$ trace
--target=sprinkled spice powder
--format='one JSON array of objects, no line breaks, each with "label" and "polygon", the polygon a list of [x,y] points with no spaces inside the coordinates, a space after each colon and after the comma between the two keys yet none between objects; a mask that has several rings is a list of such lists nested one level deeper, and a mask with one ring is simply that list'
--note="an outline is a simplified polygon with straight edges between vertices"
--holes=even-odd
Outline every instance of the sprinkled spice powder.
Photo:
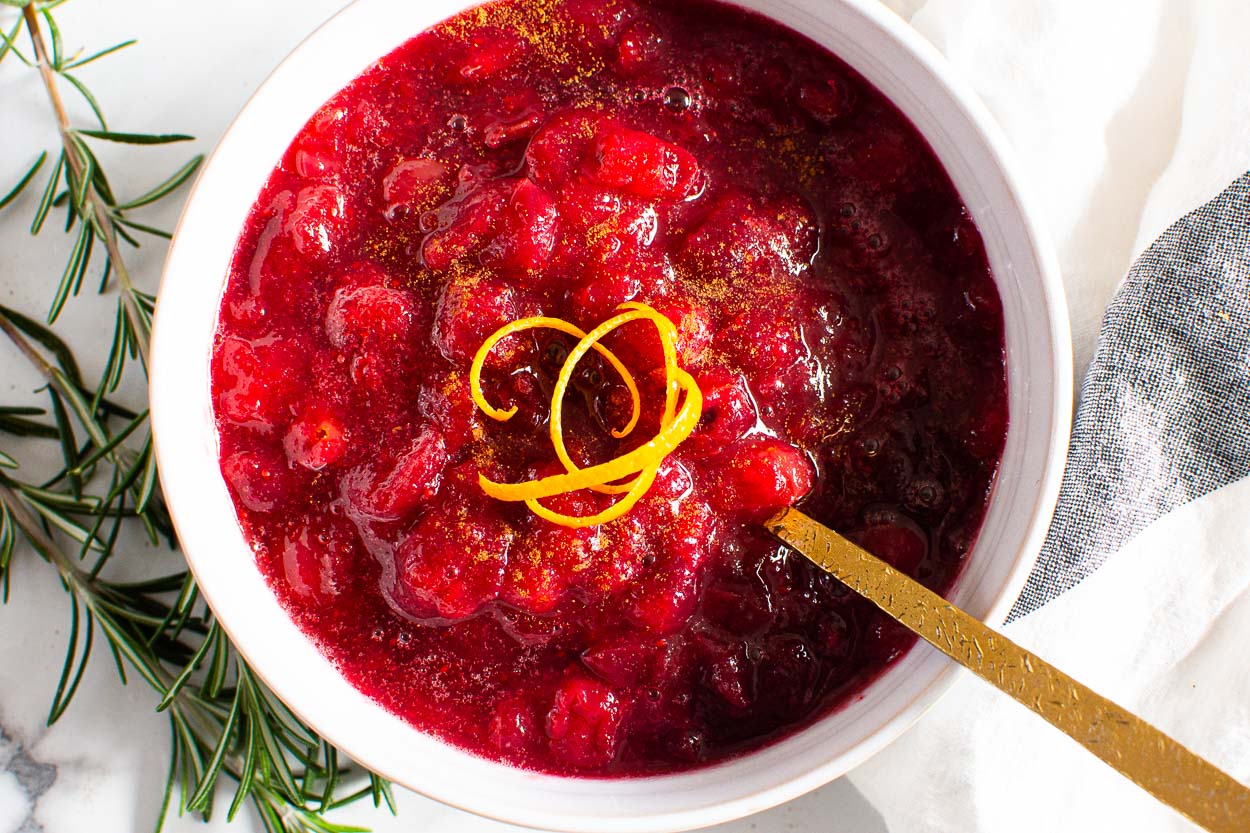
[{"label": "sprinkled spice powder", "polygon": [[[1007,428],[1001,309],[978,233],[936,158],[912,126],[870,85],[818,46],[757,16],[705,0],[509,0],[482,5],[413,38],[336,95],[302,129],[263,189],[242,232],[222,303],[212,368],[223,473],[259,566],[290,615],[355,686],[419,728],[482,756],[537,770],[580,775],[634,775],[690,768],[740,754],[796,731],[856,695],[913,642],[873,608],[765,535],[760,520],[792,502],[935,589],[948,589],[980,527]],[[702,391],[702,419],[662,463],[646,496],[617,520],[584,529],[557,525],[483,493],[478,477],[509,485],[563,473],[547,430],[553,389],[576,338],[545,328],[512,335],[492,348],[480,373],[484,399],[517,415],[503,423],[485,417],[472,398],[470,364],[488,336],[510,321],[548,315],[588,332],[628,302],[647,304],[675,326],[678,362]],[[655,326],[624,324],[601,342],[636,378],[642,410],[636,431],[618,440],[633,403],[620,374],[593,350],[571,372],[561,420],[569,457],[583,469],[624,455],[660,430],[667,374]],[[541,500],[552,512],[585,517],[620,497],[581,489]]]}]

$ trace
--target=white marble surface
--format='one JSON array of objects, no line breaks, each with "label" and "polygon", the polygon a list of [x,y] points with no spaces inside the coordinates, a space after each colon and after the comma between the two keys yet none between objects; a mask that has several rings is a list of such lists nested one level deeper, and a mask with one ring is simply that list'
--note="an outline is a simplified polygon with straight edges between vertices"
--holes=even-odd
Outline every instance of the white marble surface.
[{"label": "white marble surface", "polygon": [[[1009,134],[1059,247],[1072,307],[1078,374],[1090,354],[1103,308],[1132,257],[1177,215],[1201,202],[1250,165],[1250,98],[1221,96],[1213,80],[1245,72],[1244,33],[1250,26],[1242,0],[1086,2],[1082,0],[892,0],[891,4],[937,45],[975,85]],[[83,692],[63,720],[50,729],[43,724],[64,651],[68,610],[62,591],[46,566],[24,551],[15,560],[12,600],[0,610],[0,832],[146,830],[154,824],[167,758],[166,721],[152,713],[154,699],[144,687],[119,685],[106,654],[99,651],[83,683]],[[127,53],[83,71],[116,129],[188,132],[198,137],[194,149],[208,151],[255,86],[297,41],[343,4],[340,0],[220,0],[214,3],[75,0],[58,13],[69,48],[94,48],[135,36],[141,42]],[[25,233],[33,203],[30,198],[0,214],[0,301],[36,315],[45,309],[69,243],[53,230],[35,243]],[[35,77],[10,60],[0,65],[0,183],[11,183],[38,151],[55,139]],[[845,779],[770,813],[727,826],[726,830],[883,832],[883,817]],[[411,794],[401,794],[399,820],[361,809],[337,819],[386,830],[488,831],[512,829],[471,817]],[[186,145],[167,149],[112,148],[105,160],[115,181],[140,191],[190,152]],[[111,304],[87,295],[71,302],[61,327],[77,345],[94,345],[111,325]],[[9,348],[0,346],[0,395],[7,403],[29,395],[37,383]],[[150,246],[132,261],[141,285],[156,286],[162,247]],[[173,563],[169,553],[147,552],[136,557],[138,571]],[[172,226],[177,207],[173,203],[150,214],[154,222]],[[166,829],[204,830],[198,823],[183,819]],[[87,373],[97,372],[100,357],[84,354]],[[258,830],[252,819],[242,819],[232,830]],[[88,114],[75,102],[74,113],[85,121]]]}]

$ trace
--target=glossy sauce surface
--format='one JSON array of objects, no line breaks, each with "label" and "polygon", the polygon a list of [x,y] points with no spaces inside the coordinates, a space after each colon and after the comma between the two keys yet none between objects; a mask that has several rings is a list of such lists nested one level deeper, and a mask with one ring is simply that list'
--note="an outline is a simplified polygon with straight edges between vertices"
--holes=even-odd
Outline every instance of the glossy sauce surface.
[{"label": "glossy sauce surface", "polygon": [[[912,641],[870,606],[765,535],[758,521],[792,502],[934,588],[949,588],[981,524],[1007,426],[1001,309],[980,238],[943,170],[917,131],[857,74],[814,44],[765,20],[717,3],[637,0],[507,0],[474,9],[410,40],[336,95],[301,131],[264,188],[242,233],[220,312],[212,375],[223,471],[257,561],[283,605],[354,685],[419,728],[486,757],[559,774],[625,775],[681,769],[727,758],[792,732],[854,696]],[[546,429],[552,383],[574,339],[544,330],[506,340],[488,362],[483,382],[490,401],[519,410],[506,424],[486,419],[469,400],[468,363],[488,334],[522,315],[554,315],[589,330],[630,299],[650,304],[678,324],[680,359],[705,394],[703,421],[665,463],[650,494],[624,518],[591,530],[559,527],[481,493],[477,474],[514,482],[559,471]],[[568,449],[581,466],[603,461],[654,435],[663,398],[659,343],[650,324],[634,323],[606,340],[640,381],[645,409],[637,432],[621,441],[610,434],[629,417],[629,400],[614,370],[593,354],[581,363],[563,409]],[[546,501],[560,511],[589,515],[611,499],[585,492]]]}]

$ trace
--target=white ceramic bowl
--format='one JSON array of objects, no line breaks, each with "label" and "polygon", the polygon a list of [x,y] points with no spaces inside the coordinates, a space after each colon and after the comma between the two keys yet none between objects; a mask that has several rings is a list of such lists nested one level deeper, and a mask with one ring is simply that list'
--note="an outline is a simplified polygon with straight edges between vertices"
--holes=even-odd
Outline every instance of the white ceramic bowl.
[{"label": "white ceramic bowl", "polygon": [[[205,597],[243,655],[281,698],[313,727],[362,764],[412,789],[466,810],[523,825],[574,831],[662,831],[695,828],[750,814],[800,795],[847,772],[901,734],[955,679],[957,668],[927,646],[918,645],[850,704],[789,739],[727,763],[682,774],[622,780],[591,780],[547,776],[488,762],[422,734],[354,689],[297,629],[266,586],[240,531],[220,470],[210,397],[210,352],[220,296],[238,233],[258,192],[296,132],[320,105],[369,65],[410,37],[474,3],[463,0],[358,0],[309,37],[274,71],[233,123],[206,165],[188,201],[168,256],[157,312],[152,356],[151,405],[162,483],[183,547]],[[737,0],[820,42],[868,78],[910,118],[933,146],[981,230],[1004,306],[1011,421],[1000,472],[982,533],[952,594],[954,602],[992,624],[1002,622],[1030,570],[1051,513],[1065,455],[1071,407],[1071,358],[1066,309],[1054,257],[1008,163],[1004,140],[982,105],[927,42],[875,0]]]}]

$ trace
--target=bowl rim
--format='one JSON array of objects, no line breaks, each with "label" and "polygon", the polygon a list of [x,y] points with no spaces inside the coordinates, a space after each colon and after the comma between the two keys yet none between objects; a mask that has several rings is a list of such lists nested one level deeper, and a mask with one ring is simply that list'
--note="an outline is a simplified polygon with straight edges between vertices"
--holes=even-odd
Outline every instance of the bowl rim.
[{"label": "bowl rim", "polygon": [[[1039,215],[1025,191],[1009,143],[981,100],[928,41],[905,21],[875,0],[834,0],[899,44],[935,81],[949,92],[960,114],[980,137],[1015,205],[1036,264],[1047,319],[1048,359],[1053,385],[1049,422],[1049,454],[1035,487],[1030,519],[1012,568],[984,618],[993,625],[1004,621],[1028,578],[1042,544],[1057,497],[1067,451],[1073,398],[1072,353],[1066,302],[1057,259]],[[519,814],[464,800],[464,795],[424,787],[374,761],[352,745],[349,725],[314,725],[320,734],[364,766],[440,802],[507,823],[567,831],[637,831],[684,830],[739,818],[791,800],[853,769],[899,737],[953,685],[963,671],[951,662],[895,713],[847,751],[789,780],[708,805],[659,814],[594,817],[564,814],[557,810]],[[160,441],[162,429],[180,413],[161,388],[175,369],[157,361],[158,348],[179,336],[159,301],[177,279],[173,278],[187,234],[184,227],[223,146],[266,90],[310,52],[320,48],[328,33],[364,5],[384,5],[378,0],[354,0],[311,32],[276,66],[232,120],[205,161],[189,193],[169,247],[161,280],[153,329],[153,366],[150,389],[153,441],[170,513],[189,567],[211,608],[217,609],[214,598],[222,588],[214,581],[203,583],[205,553],[193,539],[181,535],[185,520],[194,509],[192,490],[177,468],[180,450]],[[253,639],[236,629],[234,622],[218,620],[252,670],[285,702],[292,690],[275,670],[254,662]],[[640,782],[656,778],[680,778],[688,773],[625,779]],[[314,726],[299,707],[291,708],[302,719]],[[217,433],[211,418],[208,425],[215,446]],[[479,4],[471,0],[457,4],[465,9]],[[756,3],[750,9],[773,18]],[[726,0],[732,5],[746,5],[739,0]],[[739,758],[715,766],[728,766]],[[570,779],[591,782],[603,779]]]}]

